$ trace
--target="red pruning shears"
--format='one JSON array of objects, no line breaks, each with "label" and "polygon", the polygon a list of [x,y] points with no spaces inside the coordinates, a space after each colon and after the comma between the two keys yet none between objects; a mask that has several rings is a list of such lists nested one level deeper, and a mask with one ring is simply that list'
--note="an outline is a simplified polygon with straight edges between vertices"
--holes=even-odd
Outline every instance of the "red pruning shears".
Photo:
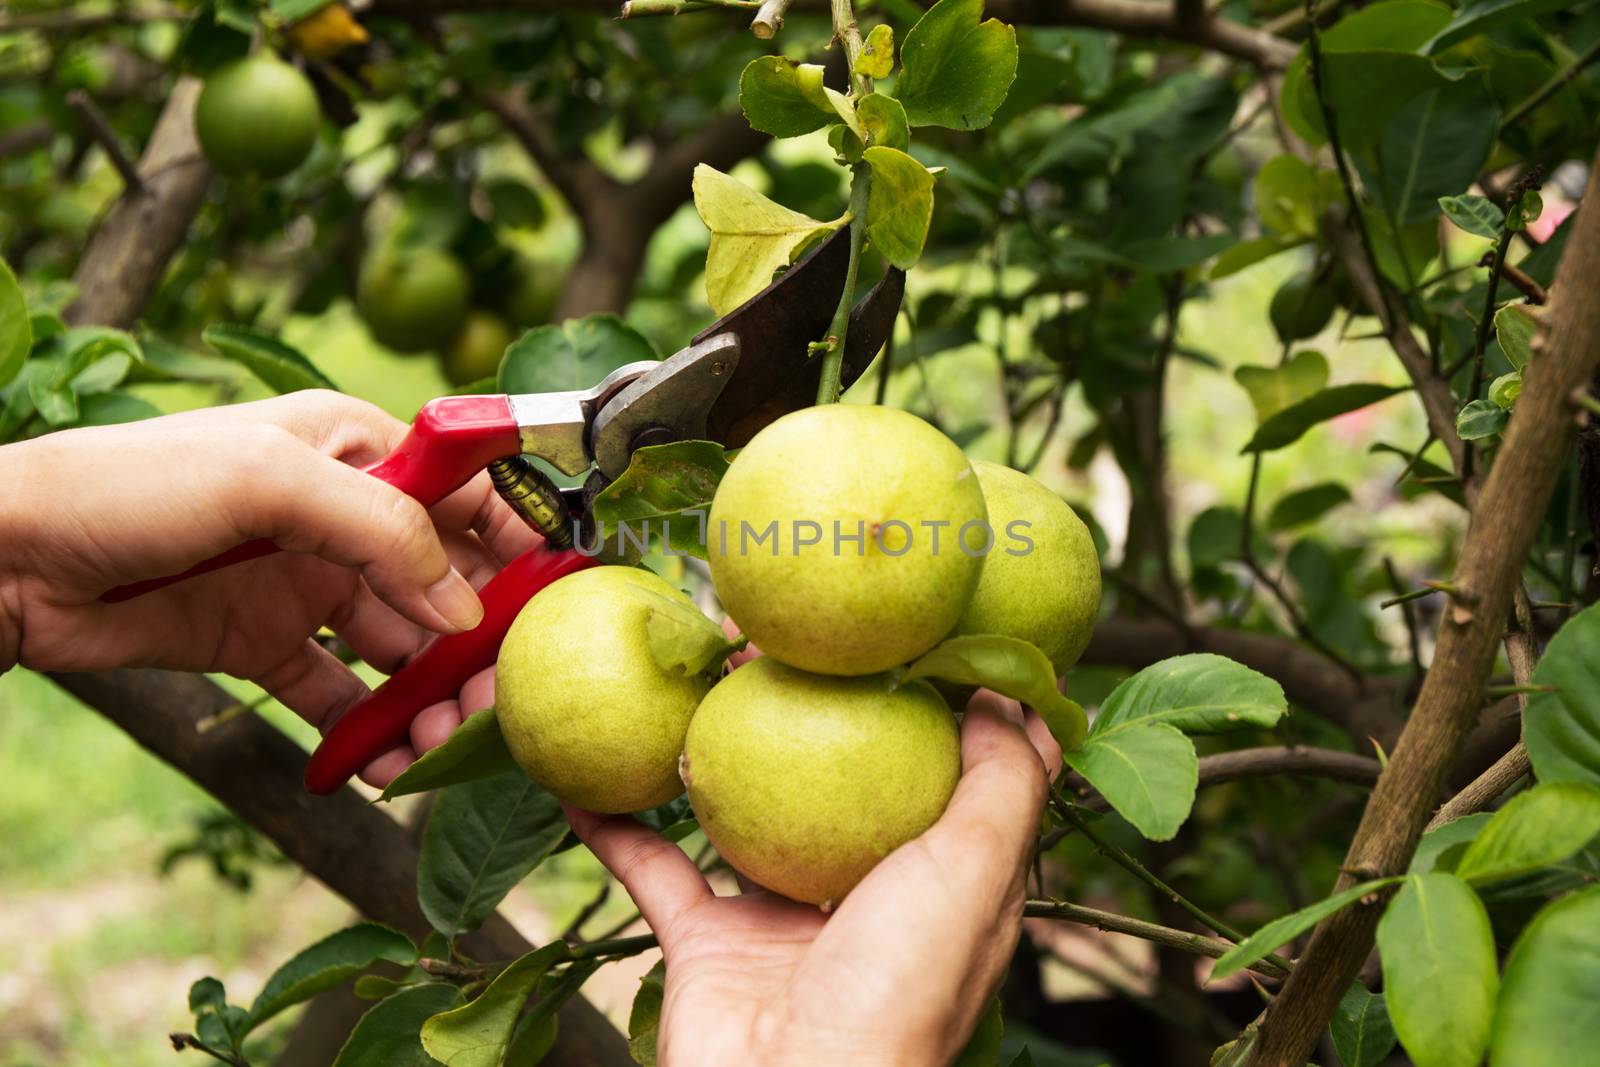
[{"label": "red pruning shears", "polygon": [[[589,390],[537,394],[442,397],[424,405],[398,449],[365,469],[430,507],[486,468],[506,503],[544,535],[545,543],[517,557],[479,591],[485,617],[473,631],[438,637],[394,676],[336,720],[309,761],[304,783],[314,794],[334,791],[371,760],[406,740],[411,722],[427,706],[455,697],[469,677],[493,664],[506,631],[530,597],[559,578],[605,560],[572,549],[573,524],[583,519],[595,493],[624,473],[638,447],[702,438],[737,448],[777,417],[814,402],[821,363],[808,346],[826,333],[843,291],[849,255],[849,235],[843,228],[827,238],[767,288],[696,336],[687,348],[666,359],[622,366]],[[904,274],[893,268],[851,312],[840,381],[848,385],[863,372],[891,333],[903,293]],[[194,576],[279,551],[270,540],[245,543],[184,573],[113,589],[104,600],[122,601]],[[568,475],[590,474],[583,489],[562,491],[524,457],[536,456]]]}]

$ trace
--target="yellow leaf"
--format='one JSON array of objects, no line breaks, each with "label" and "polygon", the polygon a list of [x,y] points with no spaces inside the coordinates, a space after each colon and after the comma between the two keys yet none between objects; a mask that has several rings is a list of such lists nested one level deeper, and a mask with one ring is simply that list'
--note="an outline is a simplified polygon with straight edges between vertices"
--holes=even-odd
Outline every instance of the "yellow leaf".
[{"label": "yellow leaf", "polygon": [[735,308],[767,286],[776,270],[789,265],[812,240],[833,230],[847,221],[847,216],[826,223],[779,205],[728,175],[702,163],[694,171],[693,190],[696,209],[712,235],[706,263],[706,294],[713,311],[720,316]]},{"label": "yellow leaf", "polygon": [[335,2],[325,6],[290,26],[287,33],[296,50],[309,59],[325,60],[352,46],[364,43],[368,40],[368,33],[343,4]]}]

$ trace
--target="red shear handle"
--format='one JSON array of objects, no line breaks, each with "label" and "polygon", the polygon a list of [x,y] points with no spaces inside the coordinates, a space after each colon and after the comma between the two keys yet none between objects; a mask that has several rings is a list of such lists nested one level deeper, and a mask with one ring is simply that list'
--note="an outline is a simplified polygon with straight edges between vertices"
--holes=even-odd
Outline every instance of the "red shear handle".
[{"label": "red shear handle", "polygon": [[[366,472],[390,484],[430,507],[464,484],[494,460],[520,452],[519,428],[505,395],[447,397],[432,400],[422,408],[402,442],[390,455],[365,468]],[[177,574],[120,586],[101,596],[108,604],[124,601],[195,576],[274,553],[280,549],[268,539],[247,542]]]},{"label": "red shear handle", "polygon": [[483,621],[472,631],[437,638],[403,669],[346,712],[334,724],[312,756],[305,772],[305,785],[312,793],[327,794],[337,789],[374,758],[406,741],[412,720],[426,707],[457,696],[464,681],[494,663],[502,640],[524,604],[539,590],[568,574],[597,564],[599,560],[570,550],[556,551],[540,546],[517,557],[479,591],[485,613]]}]

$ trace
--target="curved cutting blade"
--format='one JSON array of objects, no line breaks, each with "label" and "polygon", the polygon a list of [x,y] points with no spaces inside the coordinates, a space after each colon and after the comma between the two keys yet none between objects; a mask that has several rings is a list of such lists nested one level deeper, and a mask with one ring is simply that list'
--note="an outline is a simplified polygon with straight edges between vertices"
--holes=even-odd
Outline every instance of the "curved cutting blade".
[{"label": "curved cutting blade", "polygon": [[[695,336],[695,344],[724,333],[738,338],[741,354],[734,374],[706,416],[707,436],[731,448],[742,446],[759,430],[782,415],[813,403],[820,378],[821,357],[810,352],[809,344],[824,338],[841,298],[849,259],[849,229],[842,226],[761,292]],[[847,388],[867,368],[892,332],[904,291],[904,272],[894,267],[851,311],[840,383]]]}]

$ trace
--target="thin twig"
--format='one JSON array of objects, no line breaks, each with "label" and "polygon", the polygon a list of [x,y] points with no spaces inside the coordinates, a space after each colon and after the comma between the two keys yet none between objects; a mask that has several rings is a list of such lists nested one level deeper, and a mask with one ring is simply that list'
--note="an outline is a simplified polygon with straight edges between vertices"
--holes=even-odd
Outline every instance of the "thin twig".
[{"label": "thin twig", "polygon": [[1501,268],[1502,276],[1523,294],[1531,305],[1544,305],[1548,299],[1548,292],[1540,283],[1513,264],[1502,261]]},{"label": "thin twig", "polygon": [[[1202,924],[1236,943],[1246,940],[1243,933],[1213,916],[1172,887],[1128,852],[1098,834],[1081,816],[1073,804],[1062,796],[1058,790],[1052,788],[1051,793],[1060,816],[1100,852],[1179,907]],[[1277,955],[1270,955],[1266,958],[1287,971],[1291,964]]]},{"label": "thin twig", "polygon": [[863,163],[853,167],[850,203],[852,215],[849,225],[850,254],[843,290],[826,338],[819,344],[823,350],[821,369],[816,400],[818,404],[834,403],[840,398],[841,376],[849,317],[854,301],[857,275],[864,237],[870,171]]},{"label": "thin twig", "polygon": [[764,0],[751,23],[751,32],[759,39],[771,39],[783,27],[786,13],[793,0]]},{"label": "thin twig", "polygon": [[608,901],[614,882],[608,877],[602,884],[599,891],[590,901],[585,904],[560,937],[564,941],[581,941],[581,929]]},{"label": "thin twig", "polygon": [[1365,680],[1360,669],[1317,635],[1281,583],[1263,567],[1255,555],[1253,543],[1253,518],[1258,484],[1262,461],[1262,453],[1252,453],[1252,464],[1241,528],[1241,559],[1261,584],[1269,590],[1284,612],[1297,635],[1318,652],[1350,675],[1359,685]]},{"label": "thin twig", "polygon": [[[1136,937],[1159,945],[1178,949],[1215,959],[1219,958],[1234,947],[1231,943],[1196,933],[1180,930],[1135,918],[1054,899],[1033,899],[1025,902],[1024,917],[1062,920],[1106,931]],[[1274,964],[1263,962],[1251,968],[1271,977],[1280,978],[1289,973]]]},{"label": "thin twig", "polygon": [[127,153],[120,139],[89,95],[81,89],[75,89],[66,94],[66,103],[75,113],[91,135],[102,148],[122,179],[126,189],[135,193],[144,193],[145,187],[136,165]]},{"label": "thin twig", "polygon": [[1597,40],[1571,63],[1557,72],[1542,86],[1510,111],[1502,121],[1501,128],[1506,129],[1516,124],[1544,103],[1590,64],[1600,57],[1600,40]]}]

